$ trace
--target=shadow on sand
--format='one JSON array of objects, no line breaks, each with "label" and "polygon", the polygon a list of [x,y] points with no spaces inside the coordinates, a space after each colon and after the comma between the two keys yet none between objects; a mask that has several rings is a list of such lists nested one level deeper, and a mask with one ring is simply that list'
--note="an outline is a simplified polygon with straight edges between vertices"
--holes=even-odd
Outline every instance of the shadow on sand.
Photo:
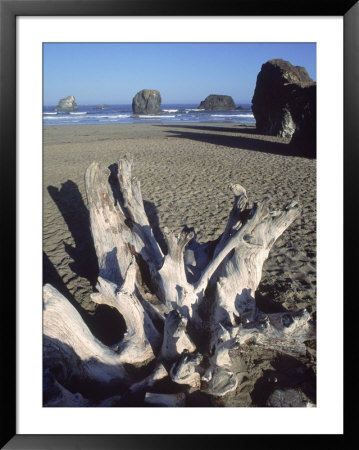
[{"label": "shadow on sand", "polygon": [[[257,135],[267,136],[259,132],[254,128],[237,128],[235,127],[231,128],[200,125],[175,125],[172,130],[167,130],[167,132],[172,134],[175,138],[182,138],[219,145],[226,146],[231,148],[247,150],[286,156],[296,156],[310,158],[314,158],[312,148],[312,146],[304,142],[295,144],[284,142],[274,142],[268,139],[258,139],[252,136]],[[232,135],[227,134],[232,132]]]},{"label": "shadow on sand", "polygon": [[74,261],[70,266],[71,270],[79,276],[86,278],[90,281],[91,285],[95,287],[98,273],[98,263],[90,229],[89,212],[85,205],[81,194],[76,183],[70,180],[62,184],[60,189],[53,186],[48,186],[48,192],[58,208],[62,215],[74,240],[75,246],[64,243],[65,251]]},{"label": "shadow on sand", "polygon": [[161,249],[164,254],[167,254],[167,245],[165,241],[163,233],[159,225],[158,210],[154,203],[144,200],[144,208],[147,216],[155,238]]},{"label": "shadow on sand", "polygon": [[252,400],[254,406],[261,407],[267,406],[267,401],[272,392],[277,389],[283,390],[288,389],[299,389],[314,403],[316,403],[316,377],[314,371],[295,358],[287,355],[281,355],[271,362],[274,370],[265,370],[261,378],[257,380],[251,393]]}]

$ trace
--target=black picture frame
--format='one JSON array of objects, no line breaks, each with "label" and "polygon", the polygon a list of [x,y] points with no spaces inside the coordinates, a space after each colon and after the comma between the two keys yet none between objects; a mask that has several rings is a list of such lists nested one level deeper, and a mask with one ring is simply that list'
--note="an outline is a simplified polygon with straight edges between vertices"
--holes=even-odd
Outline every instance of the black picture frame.
[{"label": "black picture frame", "polygon": [[[2,227],[1,252],[3,257],[2,286],[1,363],[1,403],[4,418],[1,422],[1,448],[20,449],[152,449],[214,448],[218,446],[231,445],[261,444],[269,439],[276,439],[276,446],[288,446],[292,439],[293,435],[284,440],[277,439],[280,435],[150,435],[17,435],[16,430],[16,220],[16,26],[16,17],[21,16],[310,16],[343,16],[344,23],[344,181],[345,235],[349,237],[344,244],[344,256],[352,254],[357,240],[353,202],[359,155],[356,144],[359,140],[359,4],[355,0],[338,2],[316,1],[289,2],[270,0],[245,0],[213,2],[200,2],[154,0],[0,0],[0,48],[1,52],[0,121],[0,168]],[[344,423],[344,435],[329,435],[333,444],[343,445],[344,438],[348,439],[354,428],[355,415],[348,415]],[[346,333],[355,329],[354,301],[346,303],[344,312]],[[349,296],[350,284],[355,277],[354,266],[348,264],[344,276],[345,296]],[[354,349],[348,344],[344,351],[346,374],[353,370],[350,366]],[[308,435],[296,435],[295,445],[303,445],[308,439]],[[353,401],[347,388],[343,399],[346,407]],[[310,436],[311,444],[323,436]],[[354,341],[346,334],[345,339],[349,343]],[[334,61],[332,70],[339,70]]]}]

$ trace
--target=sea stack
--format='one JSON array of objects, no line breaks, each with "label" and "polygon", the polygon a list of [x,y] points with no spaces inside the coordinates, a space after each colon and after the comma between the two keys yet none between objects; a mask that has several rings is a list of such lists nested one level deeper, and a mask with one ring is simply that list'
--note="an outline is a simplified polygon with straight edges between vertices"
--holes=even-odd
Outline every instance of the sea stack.
[{"label": "sea stack", "polygon": [[267,134],[289,138],[293,138],[291,142],[298,142],[305,141],[312,145],[311,152],[315,151],[316,127],[316,84],[310,77],[306,69],[300,66],[293,66],[290,62],[279,59],[274,59],[263,64],[257,77],[257,81],[252,103],[252,108],[258,130]]},{"label": "sea stack", "polygon": [[161,109],[161,96],[159,90],[143,89],[137,93],[133,99],[132,104],[132,109],[134,114],[156,114],[160,113]]},{"label": "sea stack", "polygon": [[235,104],[232,97],[227,95],[218,95],[212,94],[208,96],[207,96],[205,100],[201,102],[198,108],[199,109],[209,110],[214,111],[235,110]]},{"label": "sea stack", "polygon": [[58,104],[56,108],[55,106],[55,111],[63,112],[67,112],[77,110],[78,108],[76,101],[74,96],[67,96],[66,98],[60,99]]}]

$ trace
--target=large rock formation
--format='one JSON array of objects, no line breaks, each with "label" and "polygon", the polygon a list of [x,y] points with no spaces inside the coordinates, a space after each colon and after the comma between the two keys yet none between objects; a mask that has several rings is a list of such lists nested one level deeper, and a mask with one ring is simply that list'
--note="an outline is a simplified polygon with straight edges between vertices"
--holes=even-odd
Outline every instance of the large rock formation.
[{"label": "large rock formation", "polygon": [[76,101],[74,96],[68,96],[68,97],[61,99],[60,99],[58,104],[56,108],[55,106],[55,110],[61,112],[67,112],[77,110],[78,108]]},{"label": "large rock formation", "polygon": [[317,115],[317,87],[316,83],[295,83],[287,86],[288,103],[291,115],[296,127],[290,144],[304,143],[307,147],[307,151],[311,153],[315,152],[316,137],[317,129],[316,119]]},{"label": "large rock formation", "polygon": [[275,59],[264,63],[257,77],[257,81],[252,103],[252,108],[258,130],[271,135],[292,138],[292,142],[307,142],[313,145],[315,150],[316,122],[316,84],[309,76],[305,68],[300,66],[293,66],[290,62],[279,59]]},{"label": "large rock formation", "polygon": [[199,109],[210,110],[214,111],[227,110],[234,110],[236,109],[235,104],[232,97],[227,95],[216,95],[212,94],[212,95],[207,96],[205,100],[201,102],[198,108]]},{"label": "large rock formation", "polygon": [[158,114],[161,110],[161,96],[159,91],[157,90],[143,89],[137,93],[133,99],[132,104],[132,109],[135,114]]}]

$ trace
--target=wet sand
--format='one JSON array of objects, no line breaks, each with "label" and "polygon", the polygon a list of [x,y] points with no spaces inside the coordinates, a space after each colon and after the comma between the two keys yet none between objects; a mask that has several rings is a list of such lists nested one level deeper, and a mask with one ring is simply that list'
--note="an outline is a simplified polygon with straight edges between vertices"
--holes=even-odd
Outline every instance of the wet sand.
[{"label": "wet sand", "polygon": [[[91,237],[84,182],[84,173],[89,164],[95,160],[108,166],[124,155],[134,157],[133,172],[140,181],[146,210],[155,230],[164,226],[179,231],[186,225],[195,228],[200,242],[216,239],[224,230],[232,204],[231,193],[227,187],[229,183],[239,183],[244,186],[251,201],[261,200],[265,195],[271,196],[273,209],[281,208],[292,199],[298,200],[302,206],[302,214],[276,242],[264,266],[262,278],[256,297],[258,306],[267,313],[285,308],[291,310],[306,308],[315,318],[316,304],[316,160],[300,156],[302,149],[292,149],[285,139],[256,134],[255,128],[228,124],[209,124],[166,125],[154,124],[62,126],[44,127],[43,164],[43,228],[44,282],[50,282],[78,307],[97,336],[109,344],[115,339],[122,324],[96,308],[89,298],[97,278],[97,262]],[[307,357],[300,361],[259,350],[242,358],[250,373],[247,384],[225,401],[231,406],[262,406],[274,382],[279,387],[300,387],[313,402],[315,395],[315,349],[312,342],[308,347]],[[105,319],[108,325],[105,331],[100,327]]]}]

